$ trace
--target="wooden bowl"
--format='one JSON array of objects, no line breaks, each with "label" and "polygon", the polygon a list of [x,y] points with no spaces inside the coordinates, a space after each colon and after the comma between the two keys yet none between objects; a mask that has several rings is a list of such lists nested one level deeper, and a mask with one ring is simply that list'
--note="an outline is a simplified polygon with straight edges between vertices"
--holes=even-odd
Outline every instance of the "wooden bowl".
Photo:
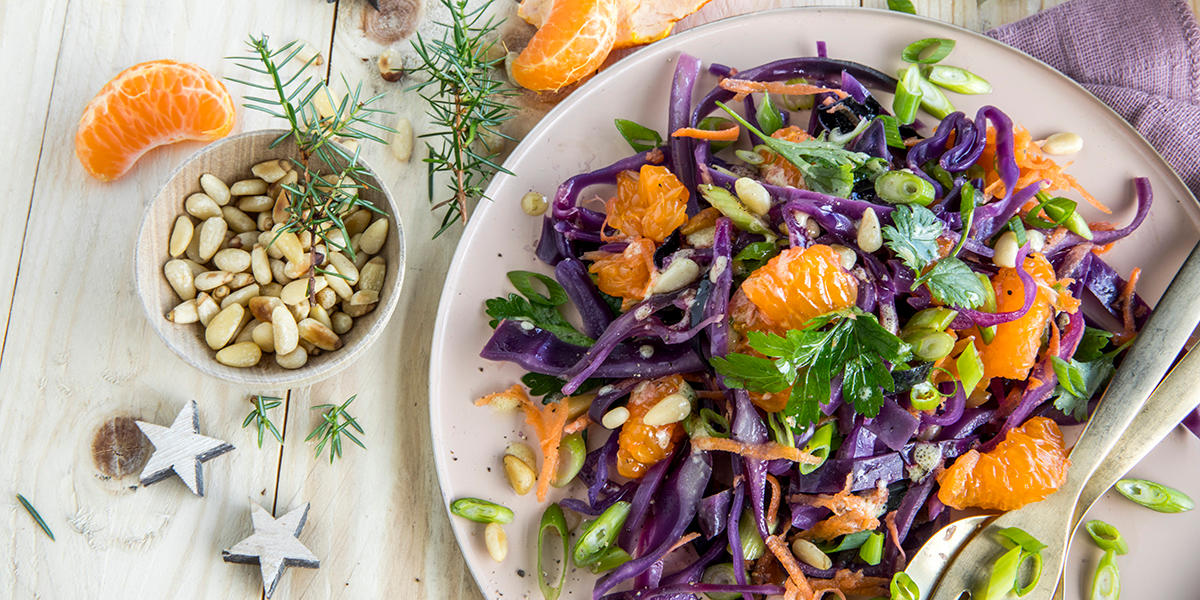
[{"label": "wooden bowl", "polygon": [[390,221],[387,240],[379,253],[387,262],[386,278],[375,310],[356,319],[352,328],[341,336],[343,347],[313,356],[300,369],[286,369],[277,365],[273,354],[265,353],[258,365],[246,368],[229,367],[216,361],[215,352],[204,341],[204,328],[199,323],[177,324],[168,321],[164,316],[181,301],[164,278],[163,267],[169,259],[168,239],[176,218],[184,212],[184,199],[200,190],[199,179],[203,173],[212,173],[230,185],[235,181],[253,177],[250,166],[263,161],[297,156],[296,144],[290,140],[271,149],[270,143],[286,132],[282,130],[259,130],[222,139],[203,148],[176,169],[147,208],[139,232],[134,258],[136,288],[150,325],[166,345],[186,362],[204,373],[230,382],[270,389],[292,387],[329,377],[352,363],[378,339],[397,305],[405,267],[404,235],[392,195],[369,167],[360,160],[370,175],[366,181],[378,189],[362,189],[361,195],[387,214]]}]

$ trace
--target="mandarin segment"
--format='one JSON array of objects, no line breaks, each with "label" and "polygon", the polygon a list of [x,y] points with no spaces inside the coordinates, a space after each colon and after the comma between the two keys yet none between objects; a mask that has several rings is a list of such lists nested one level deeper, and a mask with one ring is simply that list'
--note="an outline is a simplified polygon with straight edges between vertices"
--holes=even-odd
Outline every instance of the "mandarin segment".
[{"label": "mandarin segment", "polygon": [[141,155],[158,146],[185,140],[210,141],[227,135],[232,129],[235,119],[235,105],[225,86],[213,75],[199,66],[167,60],[159,60],[137,64],[123,71],[106,84],[88,104],[80,119],[75,138],[76,155],[89,174],[102,181],[112,181],[126,173]]},{"label": "mandarin segment", "polygon": [[1070,463],[1060,429],[1052,420],[1042,417],[1033,417],[1022,426],[1010,430],[995,448],[985,453],[973,449],[961,456],[936,478],[940,486],[938,497],[941,502],[956,509],[973,508],[1011,510],[1045,499],[1065,482]]},{"label": "mandarin segment", "polygon": [[616,37],[618,10],[617,0],[557,0],[550,9],[544,23],[525,48],[511,64],[512,77],[519,85],[535,91],[554,91],[581,79],[599,68],[613,47]]},{"label": "mandarin segment", "polygon": [[[1041,254],[1033,253],[1024,260],[1024,268],[1039,285],[1034,302],[1030,310],[1020,318],[997,325],[995,335],[991,342],[984,344],[977,336],[976,344],[984,366],[984,382],[993,377],[1022,380],[1026,378],[1037,359],[1038,352],[1042,344],[1042,335],[1053,316],[1053,293],[1049,288],[1057,282],[1052,265]],[[1024,305],[1024,285],[1015,268],[1003,268],[991,279],[997,298],[997,312],[1019,311]]]},{"label": "mandarin segment", "polygon": [[[642,44],[648,44],[666,37],[673,29],[676,22],[706,5],[711,0],[618,0],[618,13],[616,37],[614,44],[614,50]],[[518,16],[535,27],[541,27],[547,19],[555,0],[522,0],[518,10]]]},{"label": "mandarin segment", "polygon": [[645,238],[637,238],[630,241],[624,251],[620,254],[597,251],[583,255],[585,259],[593,261],[588,270],[597,276],[596,282],[599,289],[606,294],[624,299],[627,306],[637,301],[644,299],[651,283],[651,278],[654,273],[653,255],[656,247],[653,241]]},{"label": "mandarin segment", "polygon": [[677,374],[639,384],[632,392],[626,407],[630,415],[619,432],[616,460],[618,471],[623,477],[640,478],[650,467],[669,456],[685,433],[681,423],[653,426],[645,424],[644,417],[658,402],[668,395],[679,392],[685,384],[683,378]]},{"label": "mandarin segment", "polygon": [[812,318],[836,310],[848,308],[854,305],[857,298],[857,282],[853,275],[843,269],[837,253],[828,245],[816,244],[807,248],[788,248],[756,270],[742,283],[741,290],[749,301],[755,305],[769,323],[782,330],[801,329]]},{"label": "mandarin segment", "polygon": [[636,175],[629,171],[618,174],[618,193],[616,197],[608,201],[606,209],[608,224],[627,236],[648,238],[659,243],[666,239],[673,231],[688,221],[686,210],[689,195],[687,189],[665,166],[644,165]]}]

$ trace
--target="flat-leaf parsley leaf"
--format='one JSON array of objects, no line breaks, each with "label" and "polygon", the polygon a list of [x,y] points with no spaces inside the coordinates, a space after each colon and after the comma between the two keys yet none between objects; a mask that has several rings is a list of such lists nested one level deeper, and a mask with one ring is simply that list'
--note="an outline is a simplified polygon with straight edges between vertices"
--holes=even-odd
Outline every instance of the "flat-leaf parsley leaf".
[{"label": "flat-leaf parsley leaf", "polygon": [[[527,322],[534,326],[549,332],[564,342],[579,346],[592,346],[594,340],[580,332],[565,319],[558,308],[568,300],[565,290],[552,278],[543,275],[521,271],[509,272],[509,278],[524,296],[510,293],[507,297],[497,297],[485,301],[486,312],[492,319],[489,324],[493,329],[503,320],[507,319]],[[534,279],[540,281],[546,288],[548,293],[544,295],[531,286]]]},{"label": "flat-leaf parsley leaf", "polygon": [[938,247],[937,240],[944,227],[942,223],[933,212],[922,206],[905,204],[896,207],[892,214],[893,225],[882,227],[882,233],[888,247],[900,258],[903,263],[918,274],[930,263],[938,259]]}]

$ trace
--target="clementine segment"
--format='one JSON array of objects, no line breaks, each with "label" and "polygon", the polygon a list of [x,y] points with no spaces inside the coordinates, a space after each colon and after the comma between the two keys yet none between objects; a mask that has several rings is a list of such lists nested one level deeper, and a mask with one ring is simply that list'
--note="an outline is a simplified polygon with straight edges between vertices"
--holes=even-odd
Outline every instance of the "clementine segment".
[{"label": "clementine segment", "polygon": [[669,456],[685,433],[680,422],[658,426],[646,425],[643,419],[650,409],[666,396],[680,391],[685,382],[681,376],[677,374],[639,384],[633,391],[627,404],[630,416],[622,426],[619,434],[616,461],[619,474],[629,478],[640,478],[649,468]]},{"label": "clementine segment", "polygon": [[939,500],[948,506],[958,509],[972,508],[1011,510],[1042,500],[1058,489],[1065,481],[1070,463],[1059,427],[1052,420],[1042,417],[1033,417],[1021,427],[1011,429],[994,449],[984,454],[971,449],[937,477],[940,488],[938,494]]},{"label": "clementine segment", "polygon": [[[977,337],[976,344],[984,366],[984,381],[994,377],[1025,380],[1037,359],[1042,342],[1042,335],[1054,314],[1054,292],[1048,288],[1056,283],[1056,278],[1052,265],[1040,254],[1034,253],[1025,258],[1024,267],[1039,286],[1033,304],[1027,313],[1018,319],[997,325],[994,339],[986,345]],[[1024,286],[1015,268],[1003,268],[991,279],[997,298],[997,312],[1018,311],[1024,304]]]},{"label": "clementine segment", "polygon": [[105,85],[87,105],[79,122],[75,138],[76,155],[89,174],[102,181],[115,180],[127,172],[141,155],[158,146],[185,140],[213,140],[227,135],[232,129],[235,119],[235,105],[224,85],[210,73],[199,66],[167,60],[140,63],[123,71]]},{"label": "clementine segment", "polygon": [[607,202],[607,223],[627,236],[648,238],[659,243],[666,239],[674,230],[688,221],[686,210],[689,193],[682,184],[665,166],[644,165],[636,176],[629,171],[618,174],[618,195]]},{"label": "clementine segment", "polygon": [[[617,31],[614,48],[623,48],[641,44],[651,43],[667,36],[677,21],[703,7],[710,0],[619,0],[618,7]],[[518,16],[527,22],[537,27],[541,27],[547,19],[555,0],[523,0],[518,9]]]},{"label": "clementine segment", "polygon": [[766,320],[780,330],[800,329],[812,318],[836,310],[848,308],[854,305],[857,297],[857,283],[854,277],[842,268],[837,253],[828,245],[816,244],[807,248],[788,248],[749,275],[740,288],[748,300],[756,306]]},{"label": "clementine segment", "polygon": [[620,254],[604,252],[594,252],[585,254],[583,259],[593,261],[588,271],[597,275],[597,287],[606,294],[624,299],[627,306],[645,298],[654,270],[653,255],[656,247],[653,241],[645,238],[637,238],[630,241],[625,250]]},{"label": "clementine segment", "polygon": [[617,30],[618,0],[556,0],[550,9],[544,23],[525,48],[510,65],[513,79],[521,86],[538,91],[554,91],[579,80],[599,68],[614,46]]}]

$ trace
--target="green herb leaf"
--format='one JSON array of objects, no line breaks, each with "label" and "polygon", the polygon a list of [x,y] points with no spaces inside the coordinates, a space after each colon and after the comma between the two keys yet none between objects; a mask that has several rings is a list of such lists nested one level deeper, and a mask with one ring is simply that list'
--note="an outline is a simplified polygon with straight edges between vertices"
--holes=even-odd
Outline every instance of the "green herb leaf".
[{"label": "green herb leaf", "polygon": [[[521,293],[533,303],[548,306],[558,306],[564,304],[568,301],[568,297],[562,286],[552,277],[542,274],[529,271],[515,270],[507,274],[510,281]],[[540,282],[546,289],[547,295],[541,294],[533,285],[534,280]]]},{"label": "green herb leaf", "polygon": [[1074,360],[1081,362],[1090,362],[1099,359],[1104,355],[1104,351],[1108,346],[1114,334],[1108,331],[1087,326],[1077,347],[1073,356]]},{"label": "green herb leaf", "polygon": [[579,346],[590,346],[594,343],[593,339],[581,333],[565,319],[556,307],[533,304],[523,297],[516,294],[509,294],[507,298],[501,297],[492,298],[485,302],[486,312],[492,319],[489,324],[493,329],[503,320],[508,319],[527,322],[534,326],[547,331],[566,343]]},{"label": "green herb leaf", "polygon": [[[1112,357],[1101,357],[1089,362],[1079,362],[1073,359],[1068,363],[1059,359],[1054,361],[1054,368],[1059,380],[1059,384],[1055,391],[1054,406],[1064,413],[1069,415],[1081,422],[1087,419],[1088,402],[1108,380],[1115,370]],[[1059,372],[1061,368],[1067,371],[1066,379]],[[1065,367],[1060,367],[1061,362]]]},{"label": "green herb leaf", "polygon": [[663,141],[662,137],[654,130],[633,121],[624,119],[615,119],[614,123],[618,131],[622,136],[630,145],[635,152],[643,152],[651,150],[662,145]]},{"label": "green herb leaf", "polygon": [[773,242],[761,241],[751,243],[741,250],[733,259],[735,263],[739,263],[745,271],[752,271],[757,269],[766,264],[767,261],[780,253],[780,247]]},{"label": "green herb leaf", "polygon": [[904,264],[919,274],[931,263],[938,259],[937,237],[942,233],[944,225],[929,209],[919,205],[899,205],[892,213],[893,224],[882,228],[882,233],[887,245],[901,260]]},{"label": "green herb leaf", "polygon": [[911,0],[889,0],[887,2],[889,10],[915,15],[917,14],[914,4]]},{"label": "green herb leaf", "polygon": [[[522,376],[521,381],[529,390],[530,396],[541,396],[543,405],[557,401],[563,397],[562,388],[566,381],[552,375],[531,372]],[[576,391],[576,394],[582,394],[596,389],[604,385],[604,380],[597,378],[589,378],[584,380]]]},{"label": "green herb leaf", "polygon": [[987,291],[968,265],[960,259],[950,256],[940,260],[913,284],[925,283],[935,301],[944,305],[960,308],[976,308],[985,304],[987,297]]},{"label": "green herb leaf", "polygon": [[770,98],[770,94],[764,93],[762,103],[758,107],[756,113],[756,120],[763,132],[769,136],[784,126],[781,113],[774,106]]},{"label": "green herb leaf", "polygon": [[957,256],[965,244],[973,224],[973,216],[976,206],[976,189],[969,183],[965,183],[960,190],[960,210],[961,220],[963,224],[959,241],[951,252],[949,256]]},{"label": "green herb leaf", "polygon": [[710,362],[724,378],[727,386],[755,391],[775,393],[780,392],[788,386],[789,382],[780,371],[775,368],[775,361],[765,358],[738,353],[734,353],[724,357],[713,357]]}]

